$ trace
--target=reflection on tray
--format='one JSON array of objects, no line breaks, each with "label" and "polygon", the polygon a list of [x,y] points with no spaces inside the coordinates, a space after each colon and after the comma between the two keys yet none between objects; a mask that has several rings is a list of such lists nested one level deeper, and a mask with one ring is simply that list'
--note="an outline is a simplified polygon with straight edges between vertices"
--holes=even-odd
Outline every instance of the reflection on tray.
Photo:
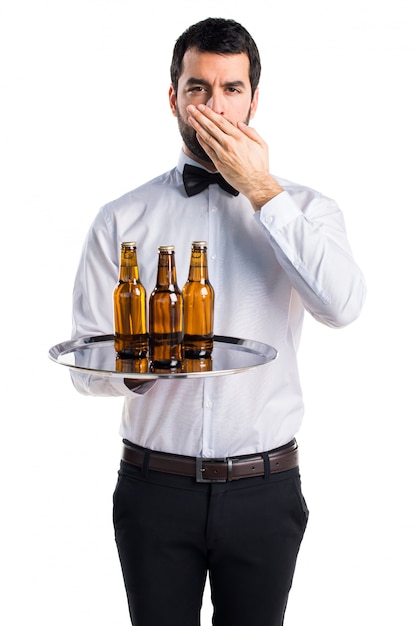
[{"label": "reflection on tray", "polygon": [[213,361],[213,357],[203,358],[186,358],[184,359],[180,368],[171,367],[163,368],[156,367],[146,358],[128,359],[115,355],[115,372],[122,372],[127,374],[132,373],[140,373],[144,374],[149,372],[158,374],[179,373],[202,372],[212,371]]},{"label": "reflection on tray", "polygon": [[149,371],[149,364],[147,358],[129,359],[118,357],[116,354],[115,361],[115,371],[118,372],[128,373],[132,372],[141,373],[145,373]]}]

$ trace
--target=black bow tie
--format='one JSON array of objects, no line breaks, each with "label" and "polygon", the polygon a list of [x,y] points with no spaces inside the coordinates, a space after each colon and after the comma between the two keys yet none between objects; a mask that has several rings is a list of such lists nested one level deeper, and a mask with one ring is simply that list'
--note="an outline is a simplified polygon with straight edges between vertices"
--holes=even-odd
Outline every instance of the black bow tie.
[{"label": "black bow tie", "polygon": [[204,169],[186,164],[183,171],[183,180],[186,192],[189,197],[197,194],[204,190],[211,184],[218,184],[223,189],[232,195],[236,196],[240,193],[235,189],[218,173],[211,173]]}]

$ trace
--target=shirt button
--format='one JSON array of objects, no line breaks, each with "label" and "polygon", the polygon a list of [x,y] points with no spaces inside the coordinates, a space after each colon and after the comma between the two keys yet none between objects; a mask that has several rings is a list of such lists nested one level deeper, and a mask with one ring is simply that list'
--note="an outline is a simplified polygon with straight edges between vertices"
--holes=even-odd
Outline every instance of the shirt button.
[{"label": "shirt button", "polygon": [[212,206],[211,209],[212,212],[216,212],[217,211],[217,207],[216,206]]},{"label": "shirt button", "polygon": [[205,402],[207,408],[212,408],[213,406],[213,402],[211,400],[207,400],[206,403]]},{"label": "shirt button", "polygon": [[216,258],[216,254],[213,254],[209,257],[213,260],[217,259]]}]

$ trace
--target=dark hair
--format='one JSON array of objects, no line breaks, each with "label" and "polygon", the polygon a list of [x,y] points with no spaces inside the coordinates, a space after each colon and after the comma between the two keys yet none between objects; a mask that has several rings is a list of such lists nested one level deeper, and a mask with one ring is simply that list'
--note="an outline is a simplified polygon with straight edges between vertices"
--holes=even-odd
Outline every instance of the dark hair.
[{"label": "dark hair", "polygon": [[259,51],[253,39],[247,30],[240,24],[233,20],[220,18],[208,18],[189,27],[177,40],[174,46],[170,72],[171,76],[171,82],[175,92],[177,92],[179,78],[183,70],[183,57],[188,49],[195,48],[202,52],[212,52],[220,54],[232,54],[247,53],[250,64],[249,77],[253,96],[259,82],[261,70]]}]

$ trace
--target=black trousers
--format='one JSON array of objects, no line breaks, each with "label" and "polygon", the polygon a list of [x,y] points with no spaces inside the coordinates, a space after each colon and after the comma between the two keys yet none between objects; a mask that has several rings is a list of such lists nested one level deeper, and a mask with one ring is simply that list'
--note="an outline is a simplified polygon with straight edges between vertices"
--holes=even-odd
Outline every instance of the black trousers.
[{"label": "black trousers", "polygon": [[302,494],[298,468],[265,477],[252,477],[226,483],[197,483],[194,479],[149,471],[145,475],[141,469],[122,461],[114,496],[114,518],[115,536],[124,578],[132,624],[136,626],[198,626],[207,572],[210,579],[214,626],[282,626],[299,548],[308,519],[308,511]]}]

